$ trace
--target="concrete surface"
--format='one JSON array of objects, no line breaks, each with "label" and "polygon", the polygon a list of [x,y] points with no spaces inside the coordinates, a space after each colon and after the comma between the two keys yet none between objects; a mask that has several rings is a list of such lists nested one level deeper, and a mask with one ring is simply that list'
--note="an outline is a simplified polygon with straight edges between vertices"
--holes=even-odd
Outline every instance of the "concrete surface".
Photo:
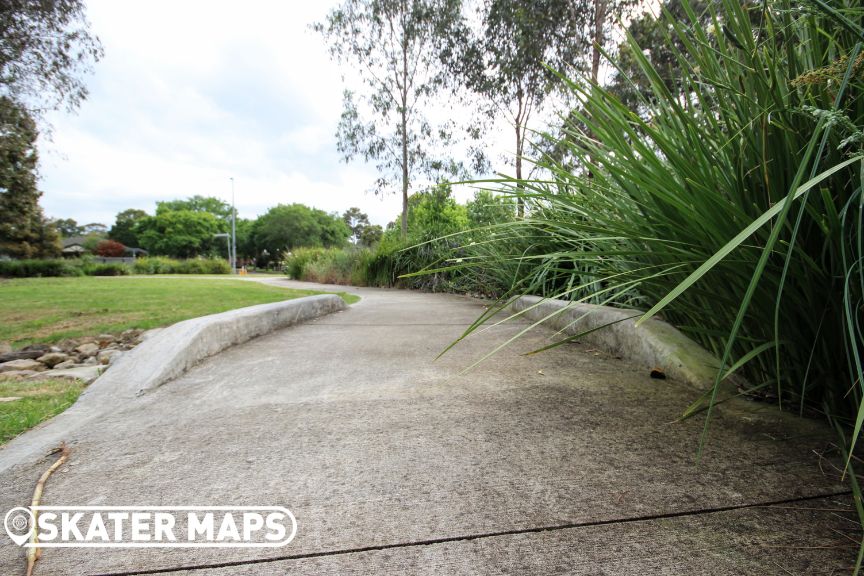
[{"label": "concrete surface", "polygon": [[[832,434],[817,422],[781,418],[769,406],[745,416],[718,410],[701,465],[693,463],[702,421],[673,422],[693,398],[693,389],[678,380],[651,380],[645,367],[618,359],[587,344],[570,344],[541,355],[519,355],[549,342],[550,331],[538,327],[508,349],[466,374],[463,368],[526,324],[506,324],[469,338],[436,362],[435,356],[481,313],[482,304],[464,297],[358,289],[362,301],[348,309],[226,349],[156,390],[120,401],[94,423],[77,430],[71,459],[48,483],[42,503],[62,505],[282,505],[294,512],[299,528],[294,542],[280,549],[114,550],[46,549],[36,575],[165,573],[210,576],[278,574],[840,574],[852,565],[860,536],[846,487],[838,480]],[[0,473],[0,511],[29,502],[32,486],[51,460],[31,457]],[[23,551],[0,538],[0,574],[23,574]]]},{"label": "concrete surface", "polygon": [[[64,440],[71,441],[77,429],[116,409],[133,398],[155,389],[180,375],[200,361],[229,347],[281,328],[347,308],[345,302],[339,296],[328,294],[252,306],[182,321],[160,330],[120,358],[101,376],[95,379],[72,407],[49,422],[8,443],[0,449],[0,472],[17,463],[37,455]],[[75,377],[84,377],[79,368],[65,371]],[[102,370],[101,366],[95,366],[96,373]],[[51,374],[63,377],[56,371]]]},{"label": "concrete surface", "polygon": [[[636,323],[642,315],[640,311],[564,301],[533,296],[521,296],[511,303],[508,310],[534,323],[541,322],[545,326],[560,333],[559,339],[596,330],[578,337],[580,341],[587,342],[615,355],[619,355],[632,362],[649,370],[655,367],[662,369],[667,375],[691,385],[700,392],[712,387],[719,367],[719,360],[671,325],[656,318],[652,318],[637,327]],[[726,394],[736,394],[736,389],[731,378],[723,382]]]}]

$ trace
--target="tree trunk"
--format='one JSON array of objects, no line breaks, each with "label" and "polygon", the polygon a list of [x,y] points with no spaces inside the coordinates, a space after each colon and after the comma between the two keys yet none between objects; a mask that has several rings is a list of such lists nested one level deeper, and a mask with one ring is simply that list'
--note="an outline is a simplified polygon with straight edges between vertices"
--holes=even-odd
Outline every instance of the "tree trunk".
[{"label": "tree trunk", "polygon": [[401,236],[403,240],[407,238],[408,196],[408,190],[409,186],[408,177],[407,152],[407,135],[406,130],[407,128],[406,115],[403,110],[402,117],[402,204],[401,227]]},{"label": "tree trunk", "polygon": [[[402,44],[402,96],[401,123],[402,169],[402,204],[401,227],[401,237],[404,241],[407,237],[408,221],[408,190],[409,186],[408,153],[407,120],[408,108],[407,102],[408,96],[408,52],[407,39],[403,34]],[[403,4],[403,17],[405,8]],[[404,35],[404,23],[403,25],[403,33]]]},{"label": "tree trunk", "polygon": [[598,83],[599,77],[599,70],[601,54],[601,49],[604,43],[604,26],[606,15],[606,4],[607,0],[595,0],[594,28],[592,54],[592,60],[591,77],[594,84]]},{"label": "tree trunk", "polygon": [[[604,25],[606,16],[607,0],[595,0],[594,26],[592,48],[591,76],[592,84],[599,84],[599,71],[601,55],[601,51],[604,41]],[[593,174],[590,169],[593,159],[589,154],[588,159],[589,169],[587,175],[589,179],[593,179]],[[588,135],[590,138],[591,134],[589,131]]]},{"label": "tree trunk", "polygon": [[516,153],[515,164],[518,196],[517,197],[517,216],[520,218],[524,216],[524,200],[521,195],[523,190],[522,177],[522,160],[525,130],[524,125],[527,121],[527,107],[524,93],[521,87],[517,91],[517,113],[515,117],[516,149]]},{"label": "tree trunk", "polygon": [[[521,192],[523,188],[521,181],[522,179],[522,159],[523,137],[521,125],[517,124],[516,127],[516,155],[515,164],[517,184],[517,189]],[[524,201],[520,194],[517,198],[517,214],[520,218],[524,216]]]}]

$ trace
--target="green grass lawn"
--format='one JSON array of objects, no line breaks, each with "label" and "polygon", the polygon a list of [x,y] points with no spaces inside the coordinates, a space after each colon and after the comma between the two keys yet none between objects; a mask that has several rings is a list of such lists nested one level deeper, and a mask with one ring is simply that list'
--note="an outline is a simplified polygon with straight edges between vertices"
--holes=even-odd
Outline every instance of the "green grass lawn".
[{"label": "green grass lawn", "polygon": [[0,398],[19,398],[11,401],[0,401],[0,446],[21,433],[62,412],[73,404],[85,387],[83,383],[76,381],[67,381],[53,380],[41,382],[0,382]]},{"label": "green grass lawn", "polygon": [[[298,290],[216,277],[196,277],[127,277],[36,278],[0,280],[0,341],[8,341],[16,348],[33,343],[49,343],[67,338],[104,333],[117,333],[129,328],[147,329],[166,325],[190,318],[257,304],[273,302],[321,293],[308,290]],[[359,300],[358,296],[340,293],[349,305]]]}]

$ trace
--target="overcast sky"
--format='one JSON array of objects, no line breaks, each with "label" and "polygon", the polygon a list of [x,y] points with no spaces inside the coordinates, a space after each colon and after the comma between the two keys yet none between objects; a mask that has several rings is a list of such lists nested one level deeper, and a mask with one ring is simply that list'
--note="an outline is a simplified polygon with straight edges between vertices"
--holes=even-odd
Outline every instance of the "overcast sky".
[{"label": "overcast sky", "polygon": [[52,140],[41,143],[42,204],[48,216],[111,225],[117,212],[132,207],[152,212],[157,201],[201,194],[231,200],[230,176],[235,178],[238,215],[250,218],[279,203],[300,202],[332,212],[359,205],[375,224],[387,224],[402,208],[397,194],[382,198],[366,193],[375,178],[373,167],[358,161],[349,164],[339,161],[334,134],[341,110],[342,83],[339,69],[329,58],[322,38],[308,29],[309,23],[321,20],[335,1],[299,1],[87,0],[88,16],[106,51],[89,80],[90,97],[76,114],[55,114],[49,118],[54,127]]}]

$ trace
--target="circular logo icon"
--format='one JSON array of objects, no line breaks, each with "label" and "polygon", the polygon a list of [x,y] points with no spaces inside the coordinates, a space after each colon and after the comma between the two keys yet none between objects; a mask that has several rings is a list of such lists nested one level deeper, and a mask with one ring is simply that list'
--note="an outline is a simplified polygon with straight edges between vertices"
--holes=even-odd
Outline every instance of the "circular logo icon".
[{"label": "circular logo icon", "polygon": [[7,534],[11,540],[20,546],[29,540],[32,532],[35,528],[35,521],[34,516],[29,508],[21,507],[17,507],[8,511],[4,519],[4,527]]}]

